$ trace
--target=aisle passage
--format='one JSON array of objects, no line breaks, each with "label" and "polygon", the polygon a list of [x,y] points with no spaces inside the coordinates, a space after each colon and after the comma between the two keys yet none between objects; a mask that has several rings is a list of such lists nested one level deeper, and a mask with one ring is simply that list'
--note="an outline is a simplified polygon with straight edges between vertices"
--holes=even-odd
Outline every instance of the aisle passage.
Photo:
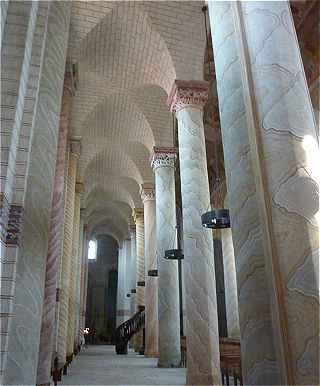
[{"label": "aisle passage", "polygon": [[120,356],[115,354],[114,346],[88,346],[73,362],[68,371],[68,375],[63,377],[62,385],[151,385],[185,385],[185,369],[181,368],[175,369],[166,369],[157,367],[157,359],[150,358],[146,358],[131,351],[126,356]]}]

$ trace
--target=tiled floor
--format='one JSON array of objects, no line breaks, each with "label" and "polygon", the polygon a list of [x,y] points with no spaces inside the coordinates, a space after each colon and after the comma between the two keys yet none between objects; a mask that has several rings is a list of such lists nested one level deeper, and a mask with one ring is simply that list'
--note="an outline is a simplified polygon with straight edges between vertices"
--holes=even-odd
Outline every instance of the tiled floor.
[{"label": "tiled floor", "polygon": [[131,351],[126,355],[115,355],[114,346],[88,346],[73,362],[68,370],[68,375],[64,376],[61,385],[120,385],[126,386],[127,385],[161,385],[166,386],[185,385],[185,369],[166,369],[157,367],[157,360],[152,358],[146,358]]}]

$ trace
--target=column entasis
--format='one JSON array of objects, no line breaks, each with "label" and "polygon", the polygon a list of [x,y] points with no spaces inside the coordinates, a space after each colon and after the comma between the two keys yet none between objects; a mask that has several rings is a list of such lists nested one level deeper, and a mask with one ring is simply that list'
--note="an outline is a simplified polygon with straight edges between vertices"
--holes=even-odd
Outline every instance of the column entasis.
[{"label": "column entasis", "polygon": [[68,317],[69,317],[69,298],[71,289],[70,286],[70,280],[72,253],[73,228],[75,209],[75,193],[76,181],[77,163],[80,155],[81,145],[79,139],[74,139],[70,141],[70,146],[68,164],[65,213],[63,251],[60,272],[59,294],[58,327],[58,340],[57,344],[58,348],[58,354],[59,368],[64,367],[66,363],[67,349]]},{"label": "column entasis", "polygon": [[176,247],[176,217],[175,184],[174,173],[176,154],[177,152],[175,148],[154,148],[152,163],[153,170],[155,174],[156,200],[156,234],[157,248],[158,270],[158,291],[159,295],[158,304],[159,330],[159,367],[179,367],[181,362],[180,335],[179,296],[178,268],[177,261],[164,259],[165,251]]},{"label": "column entasis", "polygon": [[[145,309],[145,273],[144,250],[144,218],[143,209],[135,208],[133,212],[133,215],[136,226],[136,289],[136,310]],[[135,350],[142,352],[143,348],[143,331],[136,334],[135,343]]]},{"label": "column entasis", "polygon": [[156,221],[155,192],[153,184],[143,184],[141,187],[141,198],[144,205],[144,230],[145,252],[145,356],[150,357],[158,357],[158,281],[157,276],[151,276],[152,272],[153,271],[157,270],[156,249]]},{"label": "column entasis", "polygon": [[65,202],[66,160],[67,140],[69,116],[70,116],[74,88],[72,83],[71,74],[66,73],[64,81],[64,85],[61,111],[56,164],[53,196],[51,208],[51,217],[47,256],[46,259],[46,270],[41,332],[38,363],[37,378],[37,385],[42,385],[50,383],[50,373],[52,361],[52,355],[55,359],[56,353],[56,335],[57,293],[59,274],[63,244],[63,232],[65,213]]},{"label": "column entasis", "polygon": [[236,263],[244,384],[288,384],[293,385],[318,384],[319,380],[319,270],[318,266],[319,258],[319,149],[314,117],[289,2],[256,2],[211,2],[209,6],[220,111],[220,116]]},{"label": "column entasis", "polygon": [[136,226],[133,224],[129,226],[129,230],[131,239],[131,265],[130,286],[130,291],[131,295],[130,300],[130,307],[131,317],[135,314],[136,310]]},{"label": "column entasis", "polygon": [[202,227],[201,216],[210,206],[209,184],[207,171],[203,119],[203,108],[208,98],[208,86],[207,82],[191,81],[180,81],[176,80],[168,100],[171,110],[176,113],[178,124],[179,148],[183,221],[184,247],[184,274],[186,285],[187,353],[187,384],[196,385],[212,385],[221,383],[220,369],[218,322],[214,262],[213,241],[211,233]]},{"label": "column entasis", "polygon": [[117,306],[116,321],[116,325],[117,327],[123,323],[125,319],[124,317],[125,301],[125,287],[124,289],[125,283],[125,273],[126,275],[125,268],[125,249],[124,242],[123,240],[119,246],[118,253],[118,271],[117,294]]}]

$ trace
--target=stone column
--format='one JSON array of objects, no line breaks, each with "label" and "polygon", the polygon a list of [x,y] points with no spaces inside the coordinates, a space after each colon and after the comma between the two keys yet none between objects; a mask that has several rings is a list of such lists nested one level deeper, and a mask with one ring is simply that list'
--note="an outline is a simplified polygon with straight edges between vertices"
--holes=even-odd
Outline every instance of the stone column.
[{"label": "stone column", "polygon": [[124,291],[125,277],[125,253],[124,242],[122,242],[118,252],[118,266],[117,299],[117,306],[116,321],[116,325],[117,327],[124,322],[124,309],[125,295]]},{"label": "stone column", "polygon": [[231,228],[227,229],[223,229],[221,232],[222,252],[223,256],[224,280],[225,284],[225,293],[226,309],[227,325],[228,337],[240,337],[239,315],[238,304],[237,284],[236,273],[235,260],[232,236]]},{"label": "stone column", "polygon": [[203,107],[208,97],[208,86],[207,82],[187,81],[175,81],[174,85],[168,100],[171,110],[175,112],[178,122],[179,149],[183,221],[184,247],[184,270],[186,285],[186,312],[187,326],[186,330],[187,344],[187,384],[196,385],[212,385],[221,383],[220,368],[218,322],[212,233],[202,227],[201,216],[210,206],[210,200],[207,170],[203,120]]},{"label": "stone column", "polygon": [[158,301],[159,327],[159,367],[179,367],[181,362],[180,335],[179,294],[178,269],[178,265],[177,261],[169,260],[164,259],[165,250],[176,248],[176,219],[175,188],[174,167],[176,156],[176,149],[170,148],[154,148],[154,152],[152,161],[152,165],[155,175],[156,199],[156,234],[158,266],[158,285],[159,297]]},{"label": "stone column", "polygon": [[41,327],[41,319],[45,278],[45,264],[48,247],[52,198],[54,182],[61,102],[66,59],[71,4],[67,2],[51,2],[49,10],[38,89],[37,106],[33,120],[32,136],[27,175],[25,183],[24,217],[21,235],[21,243],[19,249],[16,267],[16,282],[14,298],[12,323],[10,327],[9,336],[7,368],[5,370],[3,384],[32,385],[36,384],[37,369]]},{"label": "stone column", "polygon": [[80,304],[80,341],[81,343],[84,333],[85,326],[86,308],[87,287],[87,283],[88,277],[87,279],[88,271],[88,261],[87,254],[88,250],[87,231],[87,224],[84,224],[83,229],[83,235],[82,244],[83,242],[82,251],[82,260],[81,277],[81,281]]},{"label": "stone column", "polygon": [[130,304],[131,317],[135,314],[136,310],[136,228],[134,224],[129,226],[129,228],[131,240],[131,262],[130,291],[131,291]]},{"label": "stone column", "polygon": [[[136,289],[136,312],[140,309],[145,307],[145,272],[144,249],[144,218],[143,209],[135,208],[133,212],[133,215],[136,226]],[[136,334],[135,343],[135,351],[139,351],[143,346],[143,330]]]},{"label": "stone column", "polygon": [[75,349],[76,355],[80,349],[81,341],[81,333],[80,329],[81,319],[81,294],[83,290],[82,288],[83,282],[83,271],[82,273],[83,265],[83,242],[84,220],[84,214],[85,209],[81,207],[80,212],[79,238],[77,268],[76,291],[76,298],[75,303],[76,303],[75,326]]},{"label": "stone column", "polygon": [[[16,277],[16,265],[23,214],[23,200],[15,197],[16,186],[15,181],[17,173],[21,174],[21,160],[19,156],[19,143],[21,136],[21,130],[23,126],[24,110],[26,99],[32,79],[31,58],[34,51],[34,36],[39,31],[37,25],[45,22],[45,18],[41,20],[40,12],[45,14],[47,10],[40,10],[37,2],[12,3],[1,1],[1,86],[0,111],[1,117],[0,142],[1,146],[0,157],[0,276],[0,334],[1,338],[0,357],[0,383],[6,365],[8,334],[13,315],[12,311]],[[38,43],[40,47],[39,52],[43,51],[45,37],[41,38]],[[34,115],[29,101],[29,116]],[[42,32],[47,31],[44,27]]]},{"label": "stone column", "polygon": [[319,300],[319,252],[318,183],[319,155],[314,117],[289,4],[289,2],[210,2],[209,7],[212,29],[223,141],[237,273],[244,384],[317,384],[319,379]]},{"label": "stone column", "polygon": [[48,249],[46,264],[45,288],[42,315],[42,321],[37,374],[37,384],[41,385],[50,383],[50,374],[52,358],[56,354],[54,345],[55,337],[55,324],[56,304],[58,281],[60,263],[62,253],[63,243],[64,212],[65,206],[65,181],[67,140],[69,117],[71,109],[73,92],[72,81],[70,74],[65,74],[64,87],[60,117],[60,123],[54,185],[53,198],[51,210],[51,218]]},{"label": "stone column", "polygon": [[155,193],[153,184],[143,184],[141,188],[141,198],[144,205],[144,221],[145,243],[145,280],[146,284],[145,289],[145,305],[146,309],[145,320],[145,356],[150,357],[158,357],[158,279],[154,276],[148,276],[148,271],[157,269],[156,248],[156,216]]},{"label": "stone column", "polygon": [[70,142],[70,145],[68,171],[65,212],[64,233],[63,252],[60,272],[59,295],[59,309],[58,332],[58,359],[60,368],[64,366],[66,362],[67,350],[67,338],[69,311],[69,298],[71,289],[70,284],[71,261],[72,257],[72,247],[73,227],[75,208],[75,194],[76,176],[77,164],[80,153],[80,140],[74,140]]},{"label": "stone column", "polygon": [[81,194],[83,187],[82,183],[77,182],[75,186],[75,198],[74,209],[73,226],[72,245],[71,264],[69,286],[69,297],[68,320],[67,345],[67,357],[69,361],[72,359],[75,349],[75,333],[76,311],[76,304],[77,282],[77,275],[79,255],[79,236],[80,216],[81,198]]}]

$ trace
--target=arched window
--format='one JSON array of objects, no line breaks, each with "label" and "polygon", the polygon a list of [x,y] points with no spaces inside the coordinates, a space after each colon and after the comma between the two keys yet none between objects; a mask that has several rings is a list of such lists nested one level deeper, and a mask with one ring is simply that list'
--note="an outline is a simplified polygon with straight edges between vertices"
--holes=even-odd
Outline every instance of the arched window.
[{"label": "arched window", "polygon": [[88,260],[96,260],[97,256],[97,241],[95,240],[91,240],[89,241],[88,252]]}]

